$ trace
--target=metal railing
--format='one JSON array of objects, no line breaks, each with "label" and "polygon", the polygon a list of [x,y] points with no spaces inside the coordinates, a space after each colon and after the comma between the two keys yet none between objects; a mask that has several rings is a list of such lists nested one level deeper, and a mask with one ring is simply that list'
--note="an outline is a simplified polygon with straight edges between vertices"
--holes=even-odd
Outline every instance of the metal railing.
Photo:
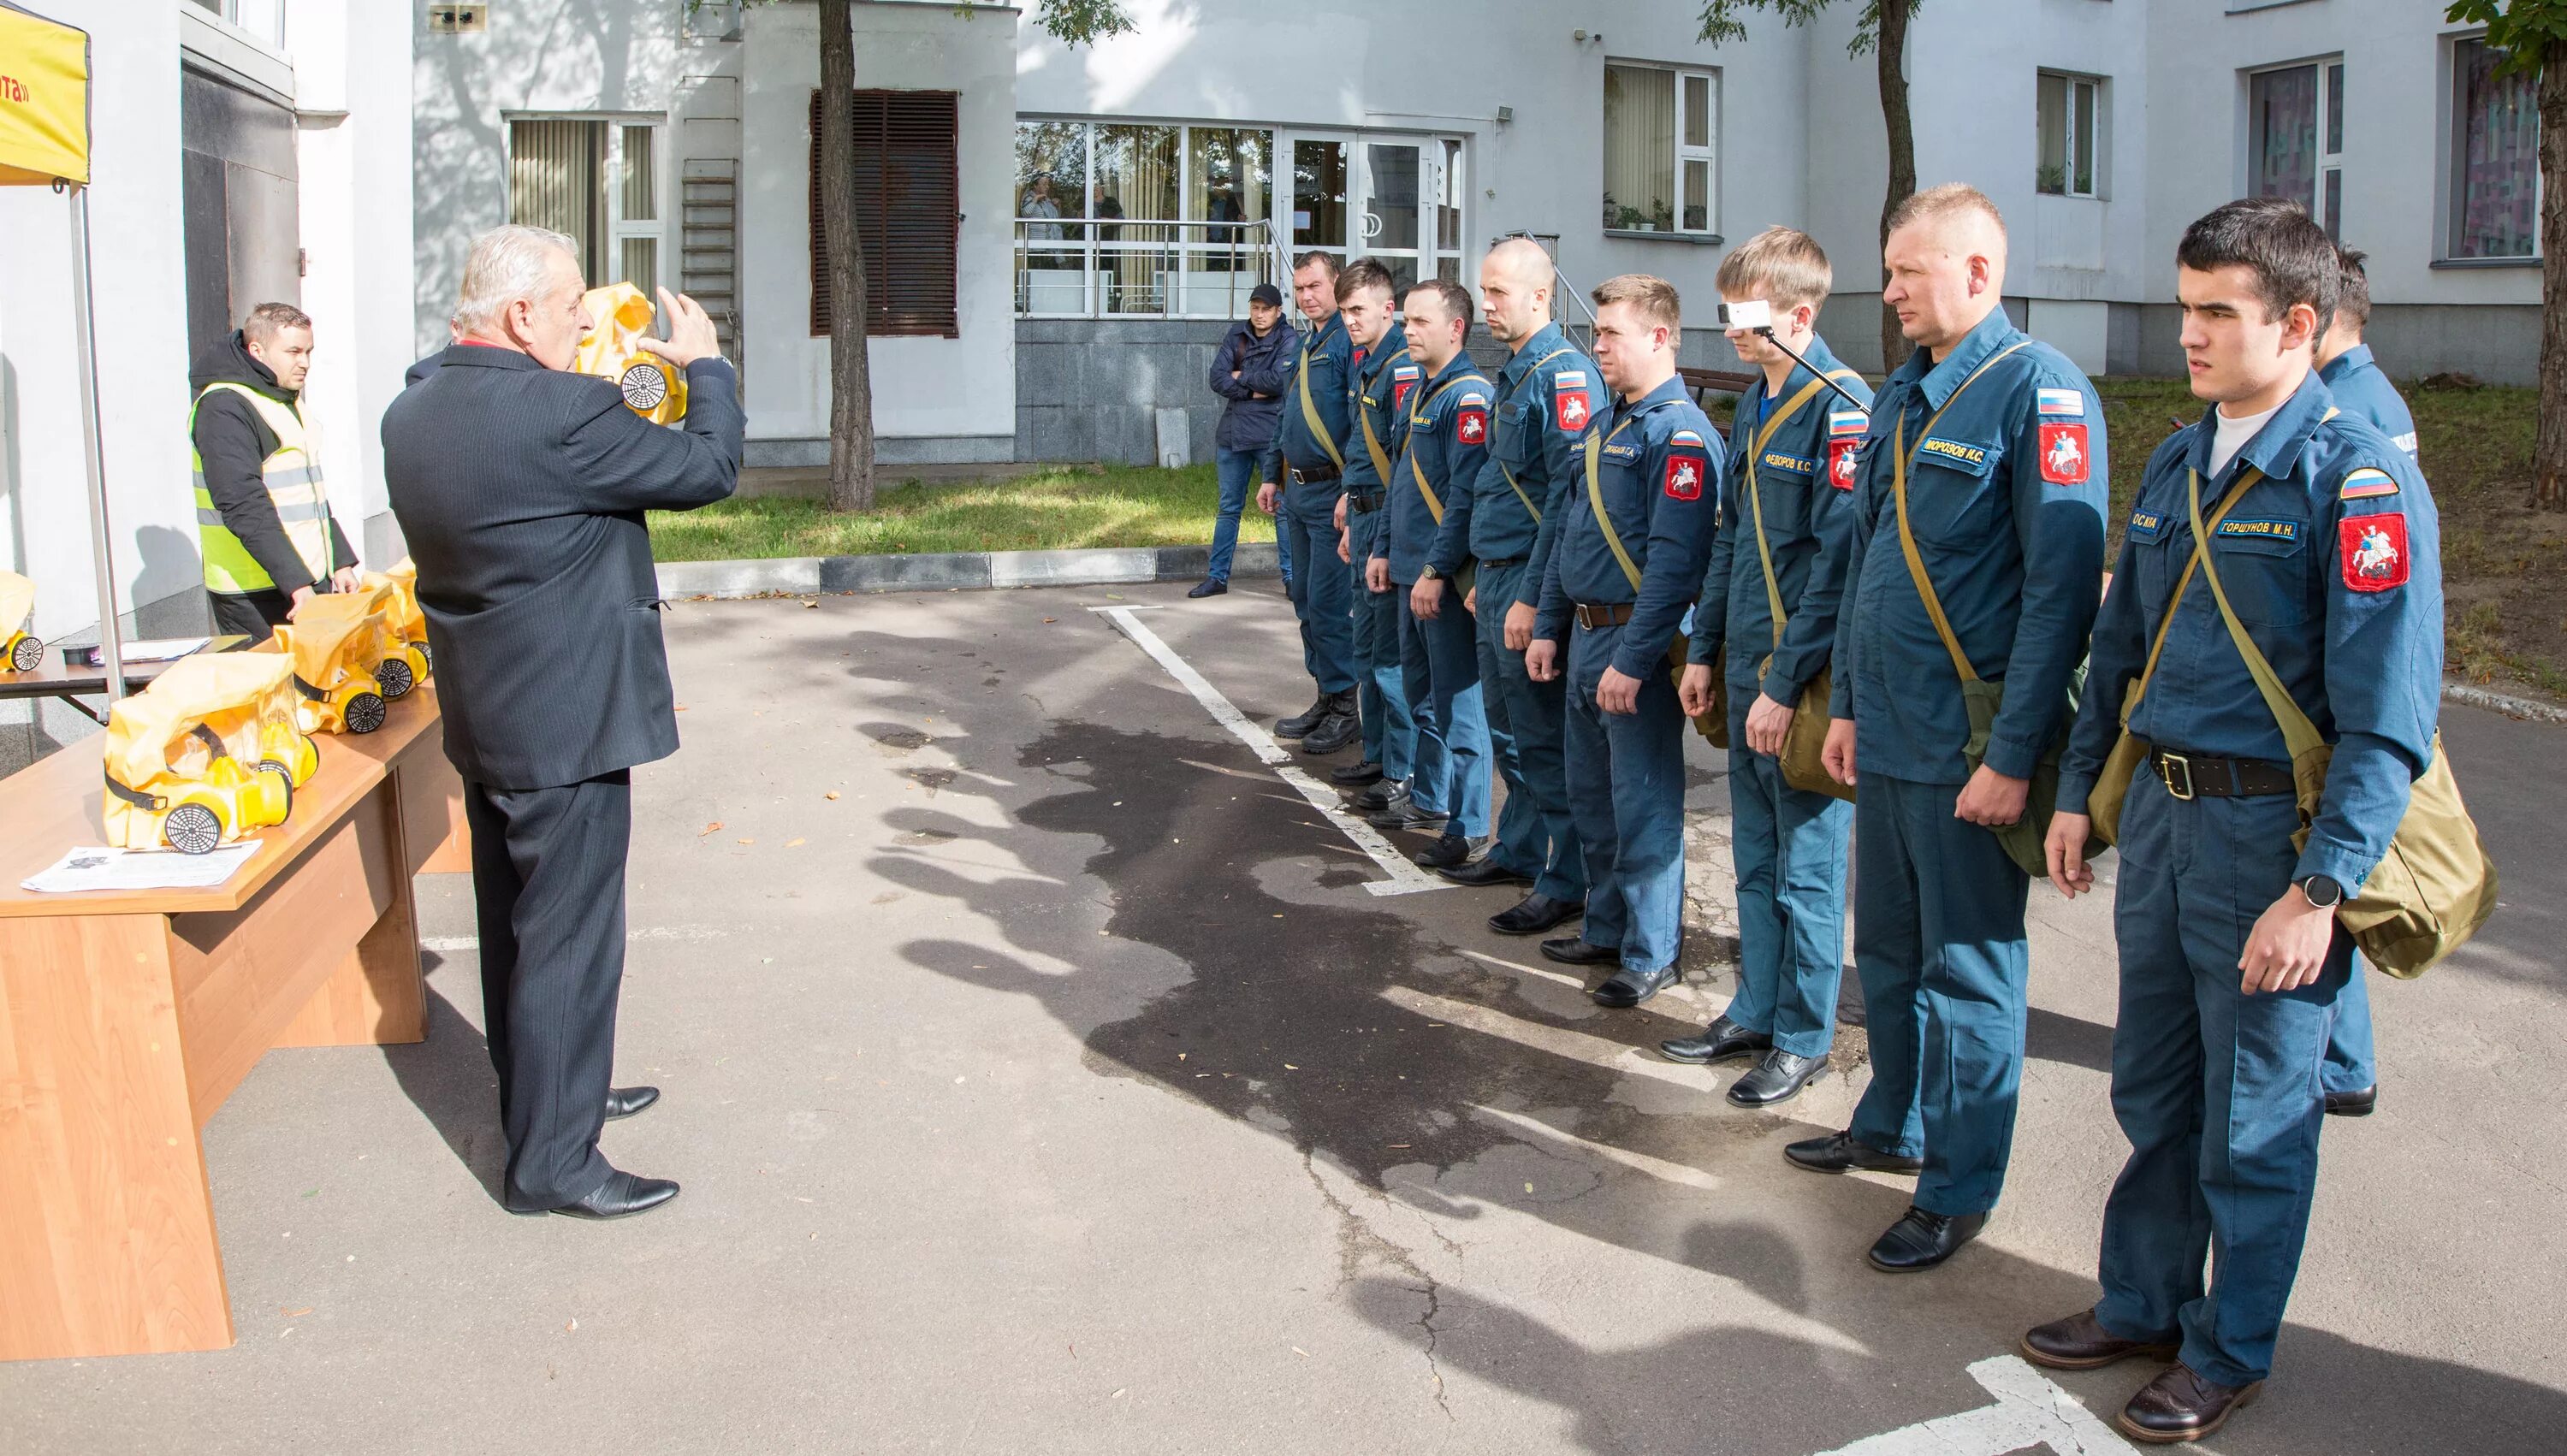
[{"label": "metal railing", "polygon": [[1252,289],[1263,282],[1282,285],[1290,270],[1285,249],[1270,219],[1210,222],[1157,219],[1020,217],[1014,220],[1013,271],[1014,313],[1024,318],[1244,318]]}]

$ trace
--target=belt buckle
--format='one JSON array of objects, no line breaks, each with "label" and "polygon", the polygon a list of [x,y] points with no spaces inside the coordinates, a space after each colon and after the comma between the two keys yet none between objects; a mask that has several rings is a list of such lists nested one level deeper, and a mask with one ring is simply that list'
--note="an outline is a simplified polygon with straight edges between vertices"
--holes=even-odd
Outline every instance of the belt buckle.
[{"label": "belt buckle", "polygon": [[[2189,760],[2186,755],[2170,752],[2160,749],[2158,755],[2159,776],[2170,796],[2180,801],[2193,801],[2197,796]],[[2177,769],[2182,777],[2179,787],[2176,780]]]}]

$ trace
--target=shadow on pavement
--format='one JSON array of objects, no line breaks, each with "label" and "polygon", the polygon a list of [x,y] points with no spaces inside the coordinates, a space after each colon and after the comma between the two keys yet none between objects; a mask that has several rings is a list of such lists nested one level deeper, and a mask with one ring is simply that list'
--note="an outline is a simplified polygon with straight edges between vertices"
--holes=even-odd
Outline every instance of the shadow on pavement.
[{"label": "shadow on pavement", "polygon": [[[462,1165],[469,1170],[492,1202],[503,1206],[501,1188],[504,1160],[504,1141],[498,1118],[496,1081],[483,1034],[430,983],[426,989],[427,1038],[421,1043],[385,1046],[385,1057],[404,1093],[431,1123]],[[441,962],[434,952],[423,952],[424,970],[433,971]]]}]

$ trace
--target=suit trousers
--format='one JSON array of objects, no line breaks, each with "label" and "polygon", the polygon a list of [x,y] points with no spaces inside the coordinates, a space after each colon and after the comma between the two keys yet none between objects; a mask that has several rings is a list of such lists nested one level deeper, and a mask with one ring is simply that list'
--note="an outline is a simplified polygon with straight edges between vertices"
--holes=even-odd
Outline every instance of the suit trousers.
[{"label": "suit trousers", "polygon": [[2354,965],[2351,939],[2340,925],[2317,982],[2292,992],[2242,994],[2238,962],[2254,924],[2291,883],[2298,812],[2293,796],[2172,798],[2152,773],[2135,777],[2123,823],[2115,912],[2121,968],[2120,1006],[2113,1047],[2112,1105],[2133,1150],[2106,1204],[2099,1272],[2104,1297],[2094,1312],[2107,1328],[2129,1337],[2180,1339],[2182,1361],[2205,1378],[2236,1386],[2266,1377],[2302,1253],[2317,1179],[2327,1035]]},{"label": "suit trousers", "polygon": [[487,1043],[497,1080],[507,1150],[503,1200],[512,1211],[539,1211],[579,1200],[601,1188],[613,1171],[597,1147],[611,1081],[616,1016],[625,949],[625,874],[631,822],[630,772],[621,769],[577,783],[527,790],[503,789],[466,780]]},{"label": "suit trousers", "polygon": [[1587,890],[1583,855],[1569,810],[1565,763],[1566,682],[1533,683],[1526,670],[1523,653],[1507,649],[1504,640],[1505,618],[1522,588],[1529,567],[1520,563],[1482,566],[1478,573],[1477,643],[1491,742],[1508,795],[1501,810],[1492,853],[1498,864],[1534,878],[1533,891],[1564,902],[1583,901]]},{"label": "suit trousers", "polygon": [[1922,783],[1861,771],[1855,811],[1854,955],[1865,1004],[1874,1075],[1852,1119],[1852,1136],[1874,1149],[1924,1160],[1913,1204],[1924,1211],[1956,1217],[1994,1208],[2006,1173],[2016,1116],[2027,1013],[2029,879],[1990,830],[1953,815],[1961,784]]},{"label": "suit trousers", "polygon": [[1641,681],[1634,715],[1604,714],[1595,700],[1602,673],[1610,666],[1625,627],[1574,628],[1568,647],[1565,778],[1589,885],[1581,937],[1594,946],[1619,946],[1621,968],[1644,973],[1676,963],[1680,949],[1686,860],[1683,834],[1684,738],[1689,728],[1666,671],[1653,668]]}]

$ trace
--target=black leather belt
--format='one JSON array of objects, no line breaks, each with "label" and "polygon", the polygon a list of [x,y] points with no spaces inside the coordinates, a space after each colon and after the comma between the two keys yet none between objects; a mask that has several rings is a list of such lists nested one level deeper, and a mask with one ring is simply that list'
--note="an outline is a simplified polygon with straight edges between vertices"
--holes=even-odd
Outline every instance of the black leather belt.
[{"label": "black leather belt", "polygon": [[2268,760],[2214,757],[2152,747],[2148,761],[2171,797],[2187,801],[2201,796],[2226,797],[2271,796],[2297,793],[2297,783],[2290,764]]},{"label": "black leather belt", "polygon": [[1525,557],[1485,559],[1479,561],[1478,565],[1484,569],[1495,569],[1513,567],[1523,564]]},{"label": "black leather belt", "polygon": [[1351,511],[1358,513],[1372,513],[1382,508],[1386,500],[1386,491],[1359,491],[1349,490],[1346,497]]},{"label": "black leather belt", "polygon": [[1297,466],[1290,466],[1289,471],[1291,483],[1321,483],[1338,479],[1341,473],[1335,466],[1320,466],[1307,469]]},{"label": "black leather belt", "polygon": [[1573,609],[1575,620],[1580,627],[1593,630],[1608,626],[1626,625],[1633,613],[1633,604],[1601,605],[1576,604]]}]

